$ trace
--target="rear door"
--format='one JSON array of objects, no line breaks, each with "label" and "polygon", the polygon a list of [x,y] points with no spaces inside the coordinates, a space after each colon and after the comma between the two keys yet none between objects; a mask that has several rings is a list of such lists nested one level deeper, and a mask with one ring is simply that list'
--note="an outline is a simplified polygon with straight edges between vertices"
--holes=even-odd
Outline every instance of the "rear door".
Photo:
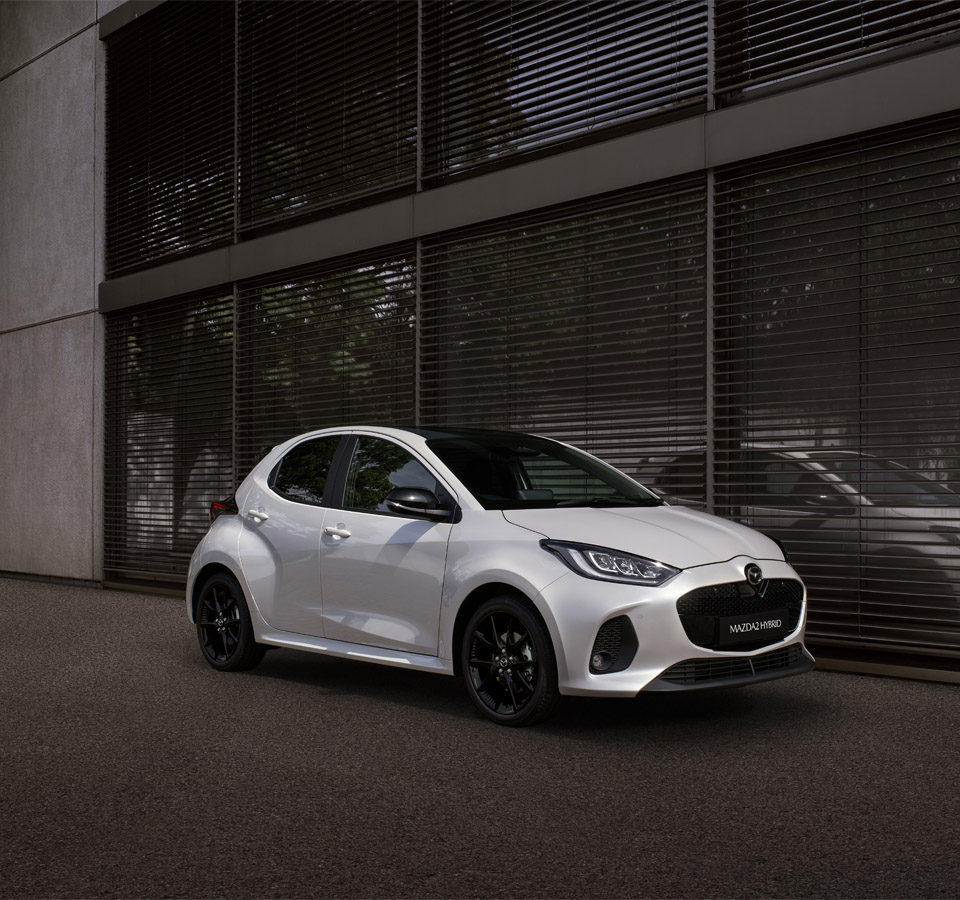
[{"label": "rear door", "polygon": [[320,584],[320,548],[327,495],[333,483],[334,467],[341,435],[328,435],[299,443],[289,450],[271,472],[265,483],[254,483],[240,510],[244,525],[239,550],[245,576],[259,611],[270,626],[279,630],[314,636],[323,636]]}]

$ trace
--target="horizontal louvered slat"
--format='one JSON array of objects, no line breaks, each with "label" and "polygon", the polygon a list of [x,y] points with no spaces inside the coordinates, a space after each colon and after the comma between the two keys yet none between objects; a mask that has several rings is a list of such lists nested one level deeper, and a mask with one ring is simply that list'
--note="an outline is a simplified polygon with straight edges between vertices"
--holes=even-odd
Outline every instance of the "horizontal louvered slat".
[{"label": "horizontal louvered slat", "polygon": [[719,510],[784,539],[810,593],[810,634],[815,637],[960,653],[960,359],[960,117],[946,117],[730,168],[718,176],[716,322],[716,496]]},{"label": "horizontal louvered slat", "polygon": [[106,264],[110,274],[230,241],[233,233],[234,5],[230,2],[193,3],[170,0],[112,38],[107,48],[106,163]]},{"label": "horizontal louvered slat", "polygon": [[706,93],[707,3],[690,0],[671,2],[594,2],[531,2],[527,0],[425,0],[423,11],[424,56],[423,107],[424,175],[451,177],[509,157],[553,147],[603,129],[628,125],[663,110],[703,101]]},{"label": "horizontal louvered slat", "polygon": [[242,477],[268,449],[286,439],[309,430],[345,424],[411,424],[415,417],[415,251],[403,246],[378,257],[335,261],[242,284],[238,291],[238,466]]},{"label": "horizontal louvered slat", "polygon": [[327,2],[272,2],[241,0],[239,7],[239,62],[238,66],[241,228],[259,227],[414,184],[416,178],[417,4],[406,0],[359,3]]},{"label": "horizontal louvered slat", "polygon": [[954,35],[960,40],[960,2],[954,0],[785,0],[717,0],[715,24],[716,46],[716,91],[730,94],[792,76],[821,69],[883,51],[914,46],[920,52],[924,43]]},{"label": "horizontal louvered slat", "polygon": [[[705,440],[704,223],[706,201],[703,180],[690,179],[594,200],[439,237],[424,245],[422,264],[421,362],[421,421],[425,424],[464,424],[530,430],[572,441],[636,475],[649,457]],[[686,474],[703,489],[703,464]]]},{"label": "horizontal louvered slat", "polygon": [[207,527],[209,504],[233,491],[232,437],[233,391],[233,305],[231,297],[207,296],[170,300],[106,318],[105,399],[104,567],[106,580],[140,580],[185,581],[190,554]]}]

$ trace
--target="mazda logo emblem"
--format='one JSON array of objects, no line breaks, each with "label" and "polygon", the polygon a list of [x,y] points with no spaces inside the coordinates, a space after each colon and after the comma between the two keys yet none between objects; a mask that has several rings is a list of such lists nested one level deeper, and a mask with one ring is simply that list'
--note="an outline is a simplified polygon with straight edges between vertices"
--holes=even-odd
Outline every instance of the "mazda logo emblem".
[{"label": "mazda logo emblem", "polygon": [[756,564],[750,564],[745,569],[745,574],[747,581],[751,586],[755,587],[759,585],[763,578],[762,570]]}]

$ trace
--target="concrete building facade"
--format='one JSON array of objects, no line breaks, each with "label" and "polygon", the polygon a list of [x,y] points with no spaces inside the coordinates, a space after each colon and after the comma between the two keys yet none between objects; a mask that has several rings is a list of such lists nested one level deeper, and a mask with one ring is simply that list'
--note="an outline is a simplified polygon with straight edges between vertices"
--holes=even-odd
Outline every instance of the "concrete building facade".
[{"label": "concrete building facade", "polygon": [[0,244],[0,412],[3,447],[0,453],[0,477],[6,486],[10,514],[0,548],[0,570],[93,581],[101,578],[102,414],[102,320],[97,311],[97,284],[102,280],[103,50],[97,32],[98,17],[119,4],[93,1],[65,3],[3,2],[0,6]]},{"label": "concrete building facade", "polygon": [[[805,4],[684,0],[596,3],[442,0],[344,4],[95,2],[0,2],[0,417],[10,525],[0,546],[0,571],[176,588],[210,499],[240,479],[264,447],[307,428],[372,420],[384,423],[457,421],[537,430],[580,444],[686,502],[783,534],[810,588],[813,631],[823,642],[960,657],[960,504],[953,504],[960,478],[958,234],[960,230],[960,3],[834,3],[824,23]],[[891,483],[924,499],[893,497]]]}]

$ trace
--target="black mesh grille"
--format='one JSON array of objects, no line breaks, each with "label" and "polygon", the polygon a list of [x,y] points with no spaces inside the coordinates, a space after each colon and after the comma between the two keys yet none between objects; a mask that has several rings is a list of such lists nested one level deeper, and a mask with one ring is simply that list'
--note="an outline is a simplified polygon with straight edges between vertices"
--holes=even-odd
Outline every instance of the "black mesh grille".
[{"label": "black mesh grille", "polygon": [[[799,581],[788,579],[770,579],[765,581],[755,590],[745,582],[730,583],[701,588],[684,595],[677,602],[677,610],[688,638],[696,645],[713,649],[718,649],[718,626],[720,617],[747,615],[787,608],[790,631],[796,628],[801,616],[803,603],[803,586]],[[742,650],[755,649],[773,641],[767,638],[739,645]]]},{"label": "black mesh grille", "polygon": [[[604,623],[598,631],[591,653],[590,672],[594,674],[617,672],[626,669],[634,659],[638,645],[635,629],[627,616],[619,616]],[[600,668],[594,667],[593,658],[598,654],[603,654],[611,663]]]},{"label": "black mesh grille", "polygon": [[593,653],[605,652],[614,658],[619,655],[622,639],[622,617],[617,617],[604,624],[599,631],[593,646]]},{"label": "black mesh grille", "polygon": [[756,657],[748,658],[694,659],[675,664],[660,676],[661,680],[683,685],[702,684],[710,682],[720,682],[724,680],[757,675],[791,667],[798,664],[804,658],[801,644],[794,644]]},{"label": "black mesh grille", "polygon": [[699,589],[684,595],[677,602],[677,608],[680,615],[729,616],[742,615],[794,605],[798,607],[802,604],[803,588],[799,581],[787,579],[770,579],[761,583],[757,590],[750,589],[746,582],[722,584]]}]

